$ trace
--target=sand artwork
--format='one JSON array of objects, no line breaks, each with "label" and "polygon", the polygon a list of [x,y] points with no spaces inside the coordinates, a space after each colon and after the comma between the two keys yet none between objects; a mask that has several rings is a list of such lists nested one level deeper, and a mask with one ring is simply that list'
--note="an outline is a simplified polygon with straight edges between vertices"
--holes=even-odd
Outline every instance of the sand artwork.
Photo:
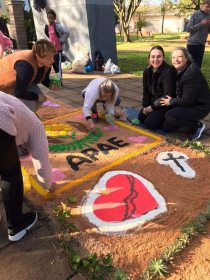
[{"label": "sand artwork", "polygon": [[[77,197],[77,202],[72,206],[70,220],[78,229],[75,246],[80,246],[84,252],[95,253],[100,256],[106,254],[111,254],[114,266],[123,268],[133,280],[139,279],[139,275],[147,268],[150,261],[161,255],[165,248],[174,242],[179,235],[184,224],[193,220],[205,207],[210,197],[209,178],[205,175],[209,173],[210,158],[189,148],[185,148],[166,143],[161,136],[124,122],[116,121],[116,129],[107,129],[108,125],[103,118],[97,123],[97,130],[95,134],[89,132],[81,109],[69,108],[62,105],[58,107],[47,106],[40,109],[40,117],[44,116],[44,124],[49,144],[49,155],[53,170],[53,181],[57,183],[57,189],[51,194],[46,192],[35,176],[30,156],[21,159],[23,174],[27,185],[25,190],[26,196],[36,205],[42,206],[49,215],[53,217],[53,209],[63,202],[68,204],[68,196]],[[45,118],[52,113],[53,118]],[[28,181],[26,174],[30,174]],[[54,100],[49,100],[55,104]]]},{"label": "sand artwork", "polygon": [[[122,122],[117,121],[115,125],[115,129],[107,129],[108,125],[103,119],[98,123],[96,133],[88,131],[86,121],[82,116],[82,110],[71,113],[68,113],[62,116],[57,116],[51,120],[44,121],[45,130],[49,141],[49,156],[53,171],[54,180],[58,186],[53,195],[58,195],[73,186],[80,184],[86,180],[104,172],[133,157],[160,144],[161,138],[158,136]],[[40,194],[46,198],[50,196],[44,189],[35,176],[30,158],[22,160],[22,166],[28,171],[31,176],[30,181],[32,185]]]},{"label": "sand artwork", "polygon": [[189,158],[186,154],[176,151],[172,151],[170,152],[166,151],[158,154],[157,159],[156,157],[157,162],[161,164],[170,166],[176,174],[187,178],[194,178],[196,175],[195,171],[189,166],[187,162]]},{"label": "sand artwork", "polygon": [[167,210],[164,198],[157,192],[152,184],[147,180],[139,175],[127,171],[119,170],[114,171],[109,171],[103,175],[95,186],[88,194],[85,202],[82,207],[82,213],[88,218],[91,223],[96,225],[99,231],[110,234],[111,233],[122,233],[126,231],[142,224],[148,220],[150,220],[159,214],[164,212]]}]

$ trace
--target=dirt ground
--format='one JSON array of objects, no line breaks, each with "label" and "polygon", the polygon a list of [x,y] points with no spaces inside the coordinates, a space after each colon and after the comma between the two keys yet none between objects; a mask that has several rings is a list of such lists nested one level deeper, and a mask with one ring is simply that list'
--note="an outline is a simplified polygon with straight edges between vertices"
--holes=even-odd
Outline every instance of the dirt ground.
[{"label": "dirt ground", "polygon": [[208,224],[207,230],[207,234],[203,235],[199,235],[196,239],[192,241],[189,247],[185,249],[183,253],[176,257],[169,277],[166,278],[169,280],[206,280],[210,279],[210,256],[209,252],[210,240],[210,224]]}]

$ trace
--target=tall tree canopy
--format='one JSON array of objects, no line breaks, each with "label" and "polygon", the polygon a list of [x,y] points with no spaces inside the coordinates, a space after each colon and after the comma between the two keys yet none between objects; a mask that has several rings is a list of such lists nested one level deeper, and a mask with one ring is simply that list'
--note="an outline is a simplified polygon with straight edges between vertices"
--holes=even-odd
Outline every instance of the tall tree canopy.
[{"label": "tall tree canopy", "polygon": [[139,6],[142,0],[115,0],[113,1],[115,13],[118,15],[120,22],[121,25],[124,32],[124,40],[125,42],[129,42],[131,41],[129,35],[129,25],[132,17],[135,12]]},{"label": "tall tree canopy", "polygon": [[202,3],[202,0],[181,0],[177,2],[176,8],[177,10],[179,15],[188,15],[192,13],[192,11],[197,10],[199,10]]}]

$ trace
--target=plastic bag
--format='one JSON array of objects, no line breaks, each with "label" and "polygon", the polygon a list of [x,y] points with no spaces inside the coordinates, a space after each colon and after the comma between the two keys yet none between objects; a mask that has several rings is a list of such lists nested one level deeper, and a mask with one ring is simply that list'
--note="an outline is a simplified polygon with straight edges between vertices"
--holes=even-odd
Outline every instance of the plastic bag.
[{"label": "plastic bag", "polygon": [[119,66],[116,65],[112,63],[110,70],[111,73],[114,74],[119,74],[120,73],[120,69]]},{"label": "plastic bag", "polygon": [[113,74],[117,74],[120,73],[120,69],[119,66],[118,66],[113,63],[112,64],[111,58],[109,59],[108,60],[105,65],[104,72],[106,74],[111,74],[109,73]]},{"label": "plastic bag", "polygon": [[87,64],[89,60],[89,51],[84,47],[80,44],[79,43],[75,43],[73,46],[74,49],[76,54],[74,59],[72,63],[72,72],[79,73],[86,73],[85,67]]},{"label": "plastic bag", "polygon": [[111,58],[109,59],[108,60],[105,65],[104,69],[104,73],[106,74],[110,74],[111,72],[111,67],[112,63]]},{"label": "plastic bag", "polygon": [[50,76],[50,89],[54,88],[55,86],[59,88],[61,88],[61,79],[59,74],[54,74]]},{"label": "plastic bag", "polygon": [[72,65],[70,61],[66,61],[62,63],[61,64],[61,68],[64,69],[71,69],[72,67]]}]

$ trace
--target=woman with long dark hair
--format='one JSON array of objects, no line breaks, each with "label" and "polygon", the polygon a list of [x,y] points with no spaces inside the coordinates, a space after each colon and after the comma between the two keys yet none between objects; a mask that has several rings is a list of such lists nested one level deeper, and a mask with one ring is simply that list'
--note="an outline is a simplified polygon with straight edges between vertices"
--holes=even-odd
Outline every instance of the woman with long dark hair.
[{"label": "woman with long dark hair", "polygon": [[165,115],[168,109],[167,107],[162,107],[160,103],[161,98],[167,95],[173,97],[175,94],[175,72],[171,66],[164,61],[164,49],[160,46],[153,46],[149,53],[149,65],[145,69],[143,75],[143,99],[142,103],[143,107],[140,111],[138,117],[139,122],[144,124],[147,128],[152,129],[160,129],[164,121]]}]

